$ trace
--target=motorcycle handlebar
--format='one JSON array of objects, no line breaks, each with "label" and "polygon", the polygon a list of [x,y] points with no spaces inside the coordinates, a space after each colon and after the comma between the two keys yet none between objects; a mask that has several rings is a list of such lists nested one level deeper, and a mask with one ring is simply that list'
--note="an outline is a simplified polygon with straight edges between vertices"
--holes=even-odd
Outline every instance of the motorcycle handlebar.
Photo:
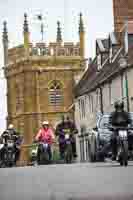
[{"label": "motorcycle handlebar", "polygon": [[109,126],[108,128],[113,131],[114,130],[121,130],[119,129],[128,130],[133,130],[133,127],[121,127],[123,126],[117,127]]}]

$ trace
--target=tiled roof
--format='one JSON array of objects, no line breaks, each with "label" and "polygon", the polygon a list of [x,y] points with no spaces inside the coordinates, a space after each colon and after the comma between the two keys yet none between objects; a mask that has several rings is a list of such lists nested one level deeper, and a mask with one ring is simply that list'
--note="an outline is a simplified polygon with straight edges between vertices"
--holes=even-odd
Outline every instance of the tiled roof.
[{"label": "tiled roof", "polygon": [[[120,55],[123,54],[124,49],[120,49],[122,50],[120,51],[118,57],[115,61],[113,62],[115,63],[109,64],[108,60],[106,63],[100,71],[101,72],[97,72],[95,71],[94,73],[87,77],[86,82],[84,82],[84,84],[82,84],[82,79],[81,82],[82,87],[78,88],[79,87],[75,88],[75,97],[81,96],[88,93],[92,91],[96,88],[101,85],[114,75],[117,73],[118,73],[122,70],[123,70],[120,66],[118,62],[119,60]],[[130,47],[128,57],[128,64],[133,64],[133,47]]]},{"label": "tiled roof", "polygon": [[[119,74],[122,70],[126,70],[121,68],[119,63],[119,59],[121,55],[125,55],[124,45],[122,42],[121,45],[118,43],[116,44],[116,41],[114,42],[115,46],[113,46],[113,53],[114,51],[112,63],[109,63],[109,56],[108,58],[104,64],[104,65],[100,71],[98,73],[97,68],[97,66],[96,57],[93,61],[84,75],[83,79],[81,79],[79,83],[75,88],[74,93],[75,93],[75,97],[81,96],[90,92],[111,79],[112,79],[113,75],[114,77],[118,72]],[[130,37],[129,44],[129,49],[127,57],[128,65],[133,66],[133,42],[131,42],[131,38]],[[101,45],[103,49],[108,48],[108,41],[107,39],[103,40],[104,39],[100,39],[96,41],[99,47],[99,49]],[[133,20],[132,22],[128,22],[128,32],[129,34],[133,34]],[[112,33],[114,34],[113,37],[119,38],[119,37],[121,33]]]}]

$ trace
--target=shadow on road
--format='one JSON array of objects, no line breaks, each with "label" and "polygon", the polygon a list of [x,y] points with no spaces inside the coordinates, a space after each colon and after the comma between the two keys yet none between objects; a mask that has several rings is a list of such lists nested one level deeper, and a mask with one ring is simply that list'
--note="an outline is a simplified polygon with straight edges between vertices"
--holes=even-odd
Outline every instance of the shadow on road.
[{"label": "shadow on road", "polygon": [[99,197],[95,196],[97,197],[93,196],[89,196],[88,198],[69,198],[66,200],[133,200],[133,195],[125,196],[106,196],[102,195],[104,196],[97,196]]},{"label": "shadow on road", "polygon": [[107,165],[105,164],[93,166],[96,168],[107,168],[118,167],[122,168],[121,167],[129,168],[127,167],[133,167],[133,164],[127,165],[129,166],[120,166],[119,162],[118,164],[114,163],[115,164],[111,163]]}]

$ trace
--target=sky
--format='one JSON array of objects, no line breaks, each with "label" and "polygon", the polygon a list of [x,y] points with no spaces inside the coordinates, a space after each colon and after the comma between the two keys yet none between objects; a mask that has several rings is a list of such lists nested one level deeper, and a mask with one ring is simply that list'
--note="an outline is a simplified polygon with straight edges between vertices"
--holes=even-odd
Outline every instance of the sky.
[{"label": "sky", "polygon": [[62,29],[62,36],[64,41],[71,41],[78,42],[78,33],[79,13],[82,12],[84,21],[84,25],[86,34],[85,36],[86,48],[86,58],[95,56],[95,40],[98,38],[102,38],[107,37],[109,33],[113,31],[113,9],[112,0],[91,0],[93,1],[85,0],[47,0],[25,0],[21,1],[15,0],[0,0],[0,53],[1,57],[0,62],[0,132],[4,130],[6,126],[6,118],[7,114],[6,103],[6,82],[3,78],[3,74],[2,70],[3,64],[3,52],[2,39],[3,21],[6,20],[8,24],[9,48],[21,44],[23,41],[23,25],[24,13],[26,12],[28,16],[30,33],[32,43],[41,41],[40,26],[37,21],[35,16],[41,12],[44,17],[44,42],[51,42],[56,40],[57,20],[60,20]]}]

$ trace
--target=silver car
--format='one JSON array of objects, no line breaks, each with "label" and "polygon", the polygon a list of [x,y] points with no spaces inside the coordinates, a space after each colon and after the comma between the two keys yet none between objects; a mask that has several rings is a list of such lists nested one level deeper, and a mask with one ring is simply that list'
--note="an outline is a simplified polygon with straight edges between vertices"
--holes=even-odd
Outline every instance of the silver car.
[{"label": "silver car", "polygon": [[[104,157],[103,154],[101,154],[102,151],[101,150],[107,146],[110,140],[110,138],[113,133],[113,132],[108,129],[109,123],[109,118],[110,114],[108,113],[109,114],[104,114],[99,117],[96,124],[96,127],[93,128],[89,135],[89,156],[90,162],[100,161],[104,161]],[[112,153],[109,149],[106,157],[111,157]],[[133,113],[130,113],[130,114],[132,121],[132,127],[133,125]],[[132,137],[131,145],[132,147],[133,142],[133,138]]]}]

